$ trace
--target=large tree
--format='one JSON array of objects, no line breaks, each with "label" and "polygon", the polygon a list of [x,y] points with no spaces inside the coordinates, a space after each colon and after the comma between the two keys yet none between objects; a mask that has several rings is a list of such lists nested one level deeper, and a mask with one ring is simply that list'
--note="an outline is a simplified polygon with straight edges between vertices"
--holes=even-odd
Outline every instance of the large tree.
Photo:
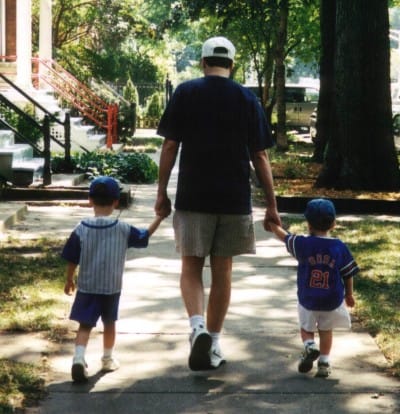
[{"label": "large tree", "polygon": [[[367,5],[364,0],[336,0],[335,52],[334,57],[334,93],[332,97],[328,123],[331,129],[328,136],[323,169],[316,182],[316,186],[377,191],[391,191],[400,189],[399,167],[395,149],[391,123],[390,64],[388,2],[383,0],[370,0]],[[324,2],[333,2],[333,0],[320,0]]]}]

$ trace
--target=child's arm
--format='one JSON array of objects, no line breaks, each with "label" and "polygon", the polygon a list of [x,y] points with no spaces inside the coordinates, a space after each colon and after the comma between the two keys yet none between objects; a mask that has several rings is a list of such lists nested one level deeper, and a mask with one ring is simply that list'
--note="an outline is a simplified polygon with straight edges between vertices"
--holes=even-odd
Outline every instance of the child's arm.
[{"label": "child's arm", "polygon": [[157,215],[153,222],[152,222],[148,228],[149,236],[151,236],[156,230],[157,229],[164,218],[164,217]]},{"label": "child's arm", "polygon": [[271,221],[269,221],[269,225],[271,230],[276,236],[279,239],[284,242],[285,241],[285,237],[289,234],[284,228],[278,225]]},{"label": "child's arm", "polygon": [[67,279],[64,288],[64,293],[68,295],[71,295],[75,290],[74,274],[77,267],[77,264],[70,262],[68,262],[67,267]]},{"label": "child's arm", "polygon": [[349,277],[345,279],[344,278],[345,294],[345,301],[347,306],[352,307],[355,305],[355,301],[353,295],[353,277]]}]

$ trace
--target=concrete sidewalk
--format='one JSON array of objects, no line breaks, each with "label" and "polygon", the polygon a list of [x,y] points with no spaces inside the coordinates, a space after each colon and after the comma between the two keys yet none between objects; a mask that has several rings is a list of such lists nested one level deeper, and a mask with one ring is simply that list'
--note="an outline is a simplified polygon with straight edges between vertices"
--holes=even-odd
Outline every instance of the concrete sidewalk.
[{"label": "concrete sidewalk", "polygon": [[[283,245],[262,229],[263,210],[256,208],[254,212],[257,236],[257,255],[240,256],[235,259],[232,299],[221,342],[228,363],[216,371],[192,372],[187,368],[189,327],[180,296],[179,283],[180,261],[174,247],[171,218],[166,219],[152,238],[147,249],[129,250],[125,273],[115,353],[121,363],[121,368],[113,373],[103,374],[99,370],[102,347],[101,324],[92,334],[87,351],[90,379],[85,385],[72,384],[70,376],[73,341],[60,344],[51,344],[38,335],[4,335],[0,337],[0,346],[3,358],[27,359],[39,361],[46,354],[52,371],[48,386],[49,396],[30,413],[48,414],[113,413],[120,414],[143,413],[211,413],[215,414],[244,413],[352,413],[400,413],[400,382],[382,372],[387,363],[372,338],[366,333],[356,329],[335,334],[332,356],[332,375],[327,379],[314,378],[315,370],[308,374],[298,374],[297,363],[301,348],[297,325],[296,300],[296,262],[288,256]],[[81,218],[91,214],[91,210],[83,206],[28,206],[25,219],[16,223],[4,233],[2,237],[66,237]],[[132,186],[134,202],[132,206],[121,213],[121,218],[136,226],[147,226],[153,218],[153,205],[155,197],[155,185]],[[67,298],[64,316],[67,321],[71,298]],[[209,282],[209,266],[205,276]],[[66,299],[60,291],[60,299]]]}]

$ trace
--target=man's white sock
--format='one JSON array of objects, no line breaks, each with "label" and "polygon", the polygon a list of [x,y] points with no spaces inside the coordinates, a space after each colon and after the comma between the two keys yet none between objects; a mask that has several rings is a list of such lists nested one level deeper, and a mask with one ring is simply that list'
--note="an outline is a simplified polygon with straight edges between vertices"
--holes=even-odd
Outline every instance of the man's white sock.
[{"label": "man's white sock", "polygon": [[189,318],[190,325],[192,329],[193,329],[201,325],[204,327],[205,327],[205,323],[204,316],[202,315],[194,315]]}]

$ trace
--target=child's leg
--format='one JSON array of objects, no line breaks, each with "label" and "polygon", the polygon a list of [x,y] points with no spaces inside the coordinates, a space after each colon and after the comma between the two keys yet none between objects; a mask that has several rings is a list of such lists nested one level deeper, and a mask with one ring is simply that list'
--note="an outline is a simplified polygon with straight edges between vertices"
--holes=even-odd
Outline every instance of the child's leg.
[{"label": "child's leg", "polygon": [[116,322],[105,322],[104,325],[103,343],[104,347],[104,351],[102,359],[102,370],[106,372],[114,371],[119,368],[119,363],[112,355],[113,349],[115,344],[116,332]]},{"label": "child's leg", "polygon": [[87,380],[88,373],[87,372],[87,366],[85,360],[85,356],[86,348],[89,338],[92,327],[88,325],[80,323],[75,342],[75,351],[74,353],[72,369],[71,368],[72,379],[77,382],[82,382]]},{"label": "child's leg", "polygon": [[319,330],[320,342],[320,349],[321,351],[318,363],[318,368],[317,377],[329,377],[331,370],[330,368],[329,357],[332,346],[333,336],[333,330]]},{"label": "child's leg", "polygon": [[104,350],[112,350],[115,344],[116,332],[116,323],[114,322],[106,322],[108,323],[104,323],[104,327],[103,342]]},{"label": "child's leg", "polygon": [[[331,351],[333,339],[333,331],[331,330],[319,330],[320,342],[320,347],[321,357],[325,356],[328,360],[329,360],[329,356]],[[324,361],[324,362],[328,362],[328,361]]]},{"label": "child's leg", "polygon": [[303,343],[310,342],[314,342],[314,332],[311,332],[304,330],[302,327],[300,332],[301,334],[301,338],[303,342]]},{"label": "child's leg", "polygon": [[75,356],[78,356],[84,358],[87,345],[92,327],[88,325],[84,324],[81,323],[79,326],[75,342]]}]

